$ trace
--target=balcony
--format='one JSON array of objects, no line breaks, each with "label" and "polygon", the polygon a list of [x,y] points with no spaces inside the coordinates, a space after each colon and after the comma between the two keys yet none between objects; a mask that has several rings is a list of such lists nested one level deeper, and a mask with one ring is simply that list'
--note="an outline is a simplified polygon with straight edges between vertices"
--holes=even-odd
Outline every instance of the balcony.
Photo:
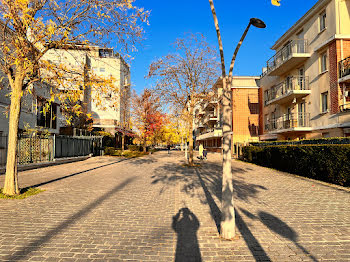
[{"label": "balcony", "polygon": [[295,114],[286,114],[276,119],[272,119],[272,120],[265,124],[265,130],[272,133],[281,133],[299,131],[303,131],[305,132],[312,131],[312,129],[310,125],[310,114],[308,113],[297,113]]},{"label": "balcony", "polygon": [[350,56],[344,59],[339,62],[339,78],[338,82],[341,83],[350,83]]},{"label": "balcony", "polygon": [[307,40],[301,39],[297,40],[292,41],[280,50],[271,58],[267,62],[267,69],[265,74],[272,76],[278,76],[284,74],[303,62],[312,55],[308,52],[308,45]]},{"label": "balcony", "polygon": [[213,138],[222,137],[222,128],[220,127],[216,127],[212,128],[209,128],[206,130],[200,133],[200,135],[195,139],[198,140],[203,140]]},{"label": "balcony", "polygon": [[217,120],[218,122],[218,118],[216,114],[212,112],[208,113],[203,119],[203,124],[206,124],[212,121],[216,122]]},{"label": "balcony", "polygon": [[339,106],[340,112],[350,111],[350,102],[346,102],[348,103],[345,103]]},{"label": "balcony", "polygon": [[265,105],[274,104],[284,104],[292,102],[295,99],[304,97],[312,93],[309,87],[309,80],[307,76],[295,76],[293,77],[289,77],[284,81],[273,87],[271,89],[267,94]]}]

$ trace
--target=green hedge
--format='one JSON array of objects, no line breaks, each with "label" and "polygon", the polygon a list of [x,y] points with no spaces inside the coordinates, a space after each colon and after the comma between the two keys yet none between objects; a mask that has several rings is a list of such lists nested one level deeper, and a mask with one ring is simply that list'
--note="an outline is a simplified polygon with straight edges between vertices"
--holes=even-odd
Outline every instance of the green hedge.
[{"label": "green hedge", "polygon": [[260,165],[292,173],[311,178],[345,186],[350,186],[350,145],[289,145],[287,146],[264,146],[266,147],[248,146],[244,147],[242,151],[244,160]]},{"label": "green hedge", "polygon": [[310,139],[296,140],[271,141],[255,142],[250,142],[250,145],[255,146],[259,146],[288,145],[317,145],[338,144],[350,144],[350,138],[342,137],[333,137],[331,138]]}]

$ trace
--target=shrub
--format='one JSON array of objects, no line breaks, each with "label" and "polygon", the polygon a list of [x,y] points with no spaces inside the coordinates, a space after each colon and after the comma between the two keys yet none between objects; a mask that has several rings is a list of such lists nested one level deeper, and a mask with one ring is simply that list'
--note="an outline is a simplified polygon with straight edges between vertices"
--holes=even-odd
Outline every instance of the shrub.
[{"label": "shrub", "polygon": [[139,152],[143,151],[143,147],[142,146],[134,145],[128,145],[128,150],[133,151],[141,151]]},{"label": "shrub", "polygon": [[112,155],[114,153],[115,149],[114,147],[105,147],[104,152],[105,155]]},{"label": "shrub", "polygon": [[331,138],[325,138],[313,139],[293,140],[288,140],[270,141],[254,142],[250,142],[250,145],[255,146],[259,146],[288,145],[317,145],[338,144],[350,144],[350,138],[344,137],[333,137]]},{"label": "shrub", "polygon": [[252,146],[243,147],[243,156],[244,160],[260,165],[277,169],[283,171],[297,174],[303,176],[328,182],[350,187],[350,145],[281,145],[279,146],[266,146],[262,147]]}]

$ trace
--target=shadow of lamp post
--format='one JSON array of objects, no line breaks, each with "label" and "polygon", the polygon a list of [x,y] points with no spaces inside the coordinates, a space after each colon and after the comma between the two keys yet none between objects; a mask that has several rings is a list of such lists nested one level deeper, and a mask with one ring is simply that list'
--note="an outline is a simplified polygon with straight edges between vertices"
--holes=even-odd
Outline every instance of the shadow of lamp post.
[{"label": "shadow of lamp post", "polygon": [[230,66],[229,75],[226,76],[223,47],[217,18],[214,6],[213,0],[209,0],[210,5],[213,16],[215,26],[218,40],[221,60],[223,93],[222,99],[223,121],[222,125],[223,139],[223,167],[222,190],[221,217],[220,233],[222,238],[227,239],[231,239],[235,237],[235,215],[234,211],[233,188],[232,180],[231,159],[232,130],[231,123],[232,114],[231,101],[232,72],[237,54],[250,27],[252,25],[258,28],[265,28],[266,26],[264,22],[257,18],[251,18],[248,25],[243,34],[234,52]]}]

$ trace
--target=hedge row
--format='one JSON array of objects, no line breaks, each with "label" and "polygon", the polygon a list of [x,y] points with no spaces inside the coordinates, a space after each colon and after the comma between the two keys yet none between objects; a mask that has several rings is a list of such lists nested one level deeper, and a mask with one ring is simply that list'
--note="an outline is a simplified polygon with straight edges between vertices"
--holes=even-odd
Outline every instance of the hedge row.
[{"label": "hedge row", "polygon": [[338,144],[350,144],[350,138],[342,137],[332,137],[334,138],[330,138],[310,139],[296,140],[290,141],[292,140],[277,141],[273,141],[255,142],[251,142],[250,145],[255,146],[263,146],[284,145],[317,145]]},{"label": "hedge row", "polygon": [[350,145],[290,145],[286,146],[267,146],[263,147],[251,146],[247,146],[243,148],[243,156],[246,161],[287,172],[292,173],[311,178],[344,186],[350,186]]}]

